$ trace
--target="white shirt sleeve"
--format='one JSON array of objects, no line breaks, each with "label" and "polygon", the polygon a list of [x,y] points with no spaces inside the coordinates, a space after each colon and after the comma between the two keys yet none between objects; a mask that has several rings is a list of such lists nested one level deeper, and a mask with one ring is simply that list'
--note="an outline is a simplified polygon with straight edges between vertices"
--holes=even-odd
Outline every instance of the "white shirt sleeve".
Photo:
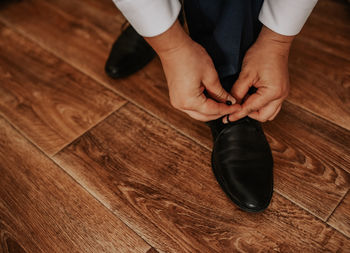
[{"label": "white shirt sleeve", "polygon": [[317,2],[317,0],[265,0],[260,11],[259,19],[265,26],[278,33],[284,35],[290,36],[295,35],[299,33],[310,14]]},{"label": "white shirt sleeve", "polygon": [[[139,34],[145,37],[151,37],[159,35],[169,29],[176,20],[181,8],[180,0],[113,0],[116,5]],[[318,0],[265,0],[263,4],[259,15],[259,19],[265,26],[278,33],[289,36],[298,34],[300,31]]]},{"label": "white shirt sleeve", "polygon": [[151,37],[156,36],[164,32],[169,29],[176,20],[180,11],[181,7],[179,0],[112,0],[115,4],[120,10],[129,22],[139,34],[145,37]]}]

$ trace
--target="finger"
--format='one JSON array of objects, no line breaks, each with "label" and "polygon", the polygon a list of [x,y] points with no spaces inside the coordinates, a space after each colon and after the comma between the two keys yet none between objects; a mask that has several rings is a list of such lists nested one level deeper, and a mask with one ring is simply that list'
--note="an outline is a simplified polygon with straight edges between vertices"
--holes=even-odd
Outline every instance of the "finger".
[{"label": "finger", "polygon": [[248,98],[242,105],[242,109],[239,111],[230,115],[229,118],[230,121],[235,121],[246,116],[251,113],[259,110],[266,105],[273,99],[266,91],[267,88],[263,87],[262,87],[257,90],[257,92],[248,97]]},{"label": "finger", "polygon": [[259,110],[248,114],[249,117],[261,122],[266,122],[276,111],[282,102],[281,100],[274,100],[263,107]]},{"label": "finger", "polygon": [[241,103],[243,99],[247,93],[250,87],[253,86],[253,85],[255,81],[253,77],[243,70],[239,75],[238,79],[236,81],[233,85],[232,89],[231,90],[231,94],[237,99],[237,103]]},{"label": "finger", "polygon": [[277,109],[276,112],[267,120],[271,121],[277,116],[280,111],[282,107],[282,103]]},{"label": "finger", "polygon": [[238,104],[232,105],[228,105],[224,103],[219,103],[210,98],[205,98],[204,102],[199,106],[196,109],[197,112],[208,115],[222,115],[231,114],[240,110],[241,108],[242,107]]},{"label": "finger", "polygon": [[205,74],[202,79],[202,82],[209,96],[217,101],[221,102],[226,103],[226,101],[230,101],[232,104],[236,104],[236,99],[222,87],[217,73],[214,67],[212,65],[212,69],[206,73]]},{"label": "finger", "polygon": [[206,115],[195,111],[187,110],[183,110],[183,112],[184,112],[190,116],[191,118],[201,121],[205,122],[208,121],[215,120],[221,117],[223,115]]}]

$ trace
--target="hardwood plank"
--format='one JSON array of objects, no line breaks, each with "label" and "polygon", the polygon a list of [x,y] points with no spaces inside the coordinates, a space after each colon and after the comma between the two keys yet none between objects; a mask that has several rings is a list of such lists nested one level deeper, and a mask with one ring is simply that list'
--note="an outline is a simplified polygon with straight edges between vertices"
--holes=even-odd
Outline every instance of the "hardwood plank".
[{"label": "hardwood plank", "polygon": [[[120,23],[108,21],[120,14],[114,6],[109,7],[116,10],[115,14],[96,15],[88,21],[86,17],[90,18],[95,8],[89,1],[81,7],[73,8],[75,1],[54,1],[46,2],[34,0],[28,0],[8,7],[0,11],[0,19],[21,32],[47,49],[65,60],[83,72],[106,86],[115,90],[131,101],[145,109],[152,114],[172,124],[181,131],[205,145],[211,146],[210,133],[205,125],[172,108],[169,102],[167,85],[158,59],[154,60],[143,70],[128,78],[120,80],[113,80],[107,77],[104,71],[104,66],[112,44],[121,31],[122,21]],[[115,34],[110,32],[110,25],[115,30]],[[69,47],[65,44],[69,40]]]},{"label": "hardwood plank", "polygon": [[158,253],[158,251],[156,249],[152,248],[146,253]]},{"label": "hardwood plank", "polygon": [[159,251],[172,252],[221,252],[244,251],[252,252],[261,251],[286,251],[292,248],[298,251],[333,251],[350,250],[350,240],[318,219],[311,215],[277,193],[274,194],[272,204],[266,212],[259,214],[248,214],[237,209],[226,197],[213,177],[210,166],[210,152],[131,104],[127,104],[96,127],[92,129],[63,150],[54,156],[55,161],[111,210],[125,223],[144,238],[152,246]]},{"label": "hardwood plank", "polygon": [[[349,60],[350,54],[349,49],[348,51],[350,36],[349,31],[350,27],[349,25],[350,17],[349,13],[350,7],[346,1],[338,0],[319,0],[312,14],[308,20],[299,37],[301,39],[310,43],[312,43],[315,49],[331,53],[338,57]],[[331,19],[328,17],[334,17]]]},{"label": "hardwood plank", "polygon": [[12,238],[1,235],[4,236],[0,239],[2,239],[0,243],[1,248],[0,248],[2,251],[0,252],[7,253],[26,253],[26,251],[15,241]]},{"label": "hardwood plank", "polygon": [[290,103],[284,103],[283,109],[274,121],[264,124],[264,128],[273,152],[275,168],[275,189],[280,193],[306,209],[318,217],[325,221],[350,187],[350,155],[348,143],[350,143],[350,132],[325,120],[319,118]]},{"label": "hardwood plank", "polygon": [[97,123],[109,114],[127,102],[112,92],[81,73],[59,59],[0,23],[0,80],[1,84],[0,91],[0,113],[19,129],[48,155],[52,155]]},{"label": "hardwood plank", "polygon": [[1,247],[3,251],[15,249],[19,252],[78,252],[147,252],[151,247],[124,224],[60,168],[39,151],[0,117],[0,218]]},{"label": "hardwood plank", "polygon": [[[277,163],[277,168],[282,168],[282,173],[279,174],[280,179],[276,182],[283,182],[280,193],[286,196],[296,202],[322,219],[325,220],[349,187],[349,176],[341,170],[344,169],[350,172],[350,158],[347,151],[349,150],[346,145],[350,140],[350,136],[349,132],[326,122],[318,119],[309,114],[303,114],[297,108],[287,104],[286,109],[282,112],[287,113],[277,124],[280,127],[265,127],[269,136],[274,137],[276,131],[294,126],[295,130],[302,128],[309,130],[307,131],[294,131],[295,136],[289,136],[290,141],[288,146],[297,147],[299,155],[307,159],[305,162],[301,161],[299,165],[292,162],[286,162],[289,158],[295,159],[284,153]],[[148,111],[153,112],[163,119],[164,119],[189,136],[210,148],[211,144],[210,134],[207,129],[201,123],[195,122],[173,110],[168,104],[167,90],[164,77],[158,59],[149,65],[145,70],[138,73],[133,78],[129,78],[127,83],[117,83],[117,90],[125,94],[130,98],[136,97],[138,103]],[[334,99],[338,102],[330,106],[333,110],[336,108],[344,108],[338,113],[330,113],[334,115],[347,115],[347,107],[339,103],[341,101]],[[324,158],[324,153],[321,153],[325,146],[329,147],[331,144],[332,150],[327,149],[328,156]],[[290,177],[289,169],[296,167],[301,170],[294,171],[295,177]],[[285,136],[279,134],[277,143],[284,143]],[[338,73],[341,79],[342,68],[339,72],[335,72],[336,67],[327,73]],[[339,175],[332,180],[328,180],[326,175]],[[323,174],[319,172],[318,166],[326,167]],[[305,152],[304,141],[310,144]],[[317,152],[317,156],[313,155],[310,146]],[[323,200],[327,201],[327,205],[318,205]],[[311,54],[308,58],[308,62],[314,62]],[[342,90],[339,90],[339,93],[348,94]],[[293,117],[294,114],[299,114],[299,118]],[[312,176],[312,182],[308,181],[311,174]],[[81,12],[74,14],[83,16]],[[142,87],[138,88],[141,81]],[[54,4],[58,7],[62,4]],[[302,51],[297,54],[303,55]],[[339,22],[338,26],[344,23]],[[162,110],[159,116],[158,111]],[[334,45],[334,47],[339,47],[339,45]],[[306,52],[311,51],[306,48]],[[309,123],[304,125],[304,121]],[[293,141],[296,137],[298,141]],[[342,66],[347,64],[338,64]],[[331,5],[327,7],[331,9]],[[333,62],[339,58],[335,58]],[[336,141],[332,139],[336,137]],[[277,152],[273,152],[280,156]],[[332,165],[336,162],[336,166]]]},{"label": "hardwood plank", "polygon": [[350,238],[350,193],[349,191],[343,200],[330,217],[328,221],[328,224],[340,231],[344,234],[349,238]]},{"label": "hardwood plank", "polygon": [[48,2],[55,7],[55,10],[60,12],[64,16],[68,18],[72,16],[81,18],[80,22],[85,24],[85,28],[90,26],[94,29],[98,28],[106,33],[105,37],[109,39],[111,36],[117,38],[120,32],[122,27],[126,20],[123,16],[119,10],[112,1],[106,0],[102,0],[98,1],[94,0],[85,0],[83,4],[79,1],[56,0],[52,1]]},{"label": "hardwood plank", "polygon": [[[109,24],[104,29],[103,24],[104,16],[98,15],[92,17],[94,7],[104,12],[101,1],[99,7],[95,7],[90,0],[80,9],[71,1],[58,0],[47,3],[31,0],[9,7],[1,12],[1,16],[12,26],[20,30],[31,38],[105,85],[109,85],[135,103],[162,120],[171,124],[186,135],[209,148],[211,147],[211,138],[209,130],[204,124],[190,119],[170,106],[164,77],[158,60],[153,61],[142,71],[127,79],[115,81],[107,78],[103,71],[104,62],[109,50],[108,46],[115,40],[110,35]],[[348,188],[349,184],[348,175],[341,170],[344,169],[350,172],[348,149],[346,145],[350,133],[302,111],[286,102],[285,107],[281,114],[281,120],[265,127],[267,133],[272,143],[276,160],[277,175],[276,182],[278,191],[324,220],[328,217]],[[326,206],[318,204],[324,199],[328,202]],[[114,14],[106,11],[106,15],[111,19]],[[333,111],[335,106],[340,108],[339,103],[332,104]],[[57,34],[66,39],[57,40]],[[71,46],[67,47],[65,41],[69,41]],[[20,14],[26,10],[26,16]],[[334,79],[341,79],[341,74]],[[292,117],[296,112],[299,117]],[[26,22],[29,16],[31,23]],[[338,26],[344,23],[337,21]],[[87,49],[88,45],[94,50]],[[276,133],[281,130],[284,134]],[[308,62],[312,62],[310,55]],[[106,6],[114,7],[106,3]],[[308,177],[312,177],[310,183]],[[89,57],[95,61],[88,60]],[[42,20],[46,20],[43,25]],[[309,143],[306,147],[304,143]],[[52,27],[56,28],[53,32]],[[292,131],[293,135],[288,134]]]},{"label": "hardwood plank", "polygon": [[301,33],[296,39],[292,47],[290,57],[291,92],[288,100],[345,128],[350,130],[350,94],[349,90],[350,78],[350,17],[349,13],[350,9],[349,5],[344,1],[319,1],[313,13],[304,27]]}]

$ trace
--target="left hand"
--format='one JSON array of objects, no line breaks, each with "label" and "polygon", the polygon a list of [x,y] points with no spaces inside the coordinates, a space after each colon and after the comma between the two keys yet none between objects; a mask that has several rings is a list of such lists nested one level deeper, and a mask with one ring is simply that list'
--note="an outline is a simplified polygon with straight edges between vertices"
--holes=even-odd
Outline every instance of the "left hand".
[{"label": "left hand", "polygon": [[[256,42],[251,47],[247,52],[244,58],[241,72],[231,91],[238,103],[242,103],[239,111],[230,114],[229,119],[231,122],[247,116],[261,122],[269,121],[274,119],[280,110],[284,99],[288,96],[289,90],[288,56],[290,47],[294,36],[285,36],[276,33],[266,27],[263,27]],[[257,87],[257,91],[251,95],[244,101],[243,100],[251,86]],[[227,117],[224,117],[222,122],[227,123]]]}]

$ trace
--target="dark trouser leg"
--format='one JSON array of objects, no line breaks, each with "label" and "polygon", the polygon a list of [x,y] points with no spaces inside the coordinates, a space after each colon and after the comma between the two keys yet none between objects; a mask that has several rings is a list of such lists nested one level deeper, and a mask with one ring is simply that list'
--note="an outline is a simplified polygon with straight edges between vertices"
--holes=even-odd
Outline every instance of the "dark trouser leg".
[{"label": "dark trouser leg", "polygon": [[259,22],[258,17],[263,0],[184,0],[184,7],[191,38],[203,46],[211,57],[218,72],[219,76],[222,81],[224,88],[229,91],[232,87],[233,82],[240,72],[242,61],[245,53],[256,39],[261,29],[262,24]]}]

